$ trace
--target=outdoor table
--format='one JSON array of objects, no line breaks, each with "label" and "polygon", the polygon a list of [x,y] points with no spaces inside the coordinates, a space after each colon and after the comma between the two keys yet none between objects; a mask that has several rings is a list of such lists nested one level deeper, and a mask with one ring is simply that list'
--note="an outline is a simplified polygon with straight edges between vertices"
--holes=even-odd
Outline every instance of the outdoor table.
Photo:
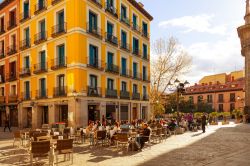
[{"label": "outdoor table", "polygon": [[44,140],[50,140],[51,137],[49,136],[39,136],[41,137],[37,137],[37,141]]}]

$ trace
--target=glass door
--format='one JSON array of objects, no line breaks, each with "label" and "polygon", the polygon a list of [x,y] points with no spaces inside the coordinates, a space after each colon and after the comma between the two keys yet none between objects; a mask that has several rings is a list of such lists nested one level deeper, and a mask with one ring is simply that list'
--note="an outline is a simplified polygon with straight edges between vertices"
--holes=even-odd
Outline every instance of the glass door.
[{"label": "glass door", "polygon": [[43,52],[40,52],[40,64],[41,62],[40,66],[41,64],[41,70],[46,70],[46,60],[45,51],[41,51]]},{"label": "glass door", "polygon": [[64,30],[64,11],[62,11],[58,13],[58,24],[59,28],[58,26],[58,32],[63,32]]},{"label": "glass door", "polygon": [[64,66],[65,64],[65,45],[61,45],[59,46],[58,47],[58,62],[60,67]]},{"label": "glass door", "polygon": [[127,62],[125,58],[122,58],[122,74],[125,75],[126,75],[126,67],[127,69],[126,65],[127,67]]}]

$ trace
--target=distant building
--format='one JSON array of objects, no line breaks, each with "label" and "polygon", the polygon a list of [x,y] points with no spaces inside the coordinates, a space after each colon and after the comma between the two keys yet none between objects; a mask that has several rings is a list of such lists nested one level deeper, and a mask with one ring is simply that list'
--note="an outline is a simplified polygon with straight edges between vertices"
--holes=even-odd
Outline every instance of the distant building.
[{"label": "distant building", "polygon": [[241,111],[244,107],[244,98],[245,94],[244,90],[245,84],[244,72],[242,71],[235,71],[237,72],[232,72],[229,74],[224,73],[220,74],[206,76],[202,78],[199,82],[199,84],[196,84],[187,88],[186,89],[186,93],[182,96],[184,96],[185,100],[189,100],[192,104],[198,104],[202,102],[207,103],[216,111],[219,112],[230,112],[234,110],[235,109],[241,109]]}]

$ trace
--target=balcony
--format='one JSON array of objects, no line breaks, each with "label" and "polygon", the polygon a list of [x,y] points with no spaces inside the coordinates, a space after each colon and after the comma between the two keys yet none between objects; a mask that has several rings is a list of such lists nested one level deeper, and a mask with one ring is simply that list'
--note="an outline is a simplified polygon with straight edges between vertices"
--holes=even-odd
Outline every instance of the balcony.
[{"label": "balcony", "polygon": [[117,37],[112,35],[113,34],[106,33],[105,36],[106,36],[105,41],[115,46],[118,46],[118,41]]},{"label": "balcony", "polygon": [[67,32],[67,24],[65,21],[63,24],[59,24],[52,27],[52,37],[56,37],[64,34]]},{"label": "balcony", "polygon": [[117,65],[111,64],[106,64],[106,66],[105,71],[111,73],[115,74],[119,74],[119,67]]},{"label": "balcony", "polygon": [[145,53],[143,53],[142,58],[147,61],[149,61],[149,55]]},{"label": "balcony", "polygon": [[124,50],[125,51],[130,52],[130,45],[127,43],[120,41],[120,49]]},{"label": "balcony", "polygon": [[135,100],[140,100],[140,93],[132,93],[132,99]]},{"label": "balcony", "polygon": [[22,23],[30,19],[31,18],[30,11],[26,11],[22,13],[21,12],[20,19],[20,23]]},{"label": "balcony", "polygon": [[35,10],[34,14],[36,15],[46,10],[47,8],[47,1],[45,0],[42,1],[44,2],[38,3],[35,5]]},{"label": "balcony", "polygon": [[87,61],[87,67],[99,70],[103,70],[103,61],[95,60],[91,61],[88,56]]},{"label": "balcony", "polygon": [[44,73],[48,71],[47,67],[47,63],[39,63],[34,65],[34,69],[33,73],[36,74]]},{"label": "balcony", "polygon": [[149,40],[150,36],[148,32],[143,30],[142,29],[142,33],[141,33],[143,37]]},{"label": "balcony", "polygon": [[224,99],[218,99],[218,103],[224,103]]},{"label": "balcony", "polygon": [[66,97],[67,95],[67,87],[65,86],[61,86],[63,87],[55,87],[54,90],[53,96],[56,97]]},{"label": "balcony", "polygon": [[118,97],[117,92],[117,90],[106,89],[106,98],[117,98]]},{"label": "balcony", "polygon": [[130,93],[127,91],[122,91],[121,89],[120,94],[120,99],[125,99],[130,100]]},{"label": "balcony", "polygon": [[126,26],[130,27],[130,22],[129,18],[128,18],[121,16],[120,21],[121,22],[125,24]]},{"label": "balcony", "polygon": [[41,90],[37,90],[36,93],[36,99],[44,99],[48,98],[48,94],[47,96],[48,92],[47,94],[47,89],[43,89]]},{"label": "balcony", "polygon": [[67,67],[66,58],[58,58],[51,60],[51,70],[56,70],[60,69],[65,68]]},{"label": "balcony", "polygon": [[91,2],[97,6],[97,7],[102,8],[102,0],[88,0]]},{"label": "balcony", "polygon": [[121,69],[120,73],[120,77],[121,76],[128,78],[131,78],[131,71],[129,70],[125,70]]},{"label": "balcony", "polygon": [[21,68],[19,76],[22,77],[27,77],[31,75],[31,73],[30,68],[28,68],[24,67],[26,68]]},{"label": "balcony", "polygon": [[102,97],[102,89],[99,87],[94,87],[88,86],[87,89],[87,96],[92,97]]},{"label": "balcony", "polygon": [[131,24],[132,26],[131,25],[132,30],[133,30],[138,33],[141,34],[141,29],[137,24],[132,22]]},{"label": "balcony", "polygon": [[22,51],[31,47],[31,42],[29,41],[31,41],[30,37],[29,39],[25,39],[21,41],[20,42],[20,50],[22,50]]},{"label": "balcony", "polygon": [[0,96],[0,102],[1,104],[5,103],[5,96]]},{"label": "balcony", "polygon": [[0,59],[1,59],[5,58],[5,54],[4,50],[0,50]]},{"label": "balcony", "polygon": [[142,81],[149,83],[150,83],[150,78],[149,80],[148,76],[143,76]]},{"label": "balcony", "polygon": [[11,73],[6,73],[6,81],[9,82],[16,81],[17,80],[17,76],[16,72],[9,72]]},{"label": "balcony", "polygon": [[62,1],[64,0],[52,0],[52,5],[55,5],[61,2]]},{"label": "balcony", "polygon": [[106,2],[105,11],[110,14],[116,18],[118,18],[118,14],[116,13],[118,13],[116,8],[115,8],[109,4],[107,3]]},{"label": "balcony", "polygon": [[4,34],[6,32],[5,29],[5,25],[1,25],[0,30],[0,35]]},{"label": "balcony", "polygon": [[235,98],[230,98],[230,102],[235,102],[236,101]]},{"label": "balcony", "polygon": [[8,28],[6,29],[10,30],[16,27],[17,26],[16,19],[12,19],[14,20],[10,20],[8,23]]},{"label": "balcony", "polygon": [[26,101],[31,100],[31,91],[27,91],[29,92],[22,92],[21,95],[21,100]]},{"label": "balcony", "polygon": [[7,53],[9,56],[14,54],[17,53],[16,45],[15,44],[13,45],[9,45],[11,46],[7,47]]},{"label": "balcony", "polygon": [[143,95],[143,101],[149,101],[149,96],[147,95]]},{"label": "balcony", "polygon": [[9,95],[8,98],[8,102],[10,103],[14,103],[18,102],[18,95],[16,94],[11,94],[13,95]]},{"label": "balcony", "polygon": [[34,35],[35,40],[34,38],[34,44],[39,44],[46,41],[47,39],[47,31],[43,31],[41,32],[40,32]]},{"label": "balcony", "polygon": [[133,74],[132,78],[137,80],[141,80],[141,74],[137,72],[133,72]]},{"label": "balcony", "polygon": [[88,33],[97,38],[102,39],[102,32],[101,28],[95,27],[91,25],[88,23],[87,24],[87,33]]},{"label": "balcony", "polygon": [[141,51],[137,48],[134,48],[132,52],[132,54],[138,57],[142,56],[141,55]]}]

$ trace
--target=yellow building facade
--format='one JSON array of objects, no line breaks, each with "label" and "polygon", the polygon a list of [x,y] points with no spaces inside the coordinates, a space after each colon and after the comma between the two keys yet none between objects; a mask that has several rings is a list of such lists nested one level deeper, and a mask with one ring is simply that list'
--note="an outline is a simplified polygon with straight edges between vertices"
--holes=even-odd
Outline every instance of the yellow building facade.
[{"label": "yellow building facade", "polygon": [[52,124],[56,122],[65,122],[70,126],[86,126],[90,120],[102,120],[106,119],[111,121],[120,120],[148,119],[150,115],[150,109],[147,95],[150,89],[149,81],[150,79],[150,42],[149,38],[150,28],[150,22],[153,18],[144,10],[143,5],[131,0],[110,0],[106,1],[94,0],[26,0],[20,2],[20,69],[19,73],[20,81],[20,90],[18,110],[19,118],[19,123],[21,127],[39,127],[43,124]]}]

